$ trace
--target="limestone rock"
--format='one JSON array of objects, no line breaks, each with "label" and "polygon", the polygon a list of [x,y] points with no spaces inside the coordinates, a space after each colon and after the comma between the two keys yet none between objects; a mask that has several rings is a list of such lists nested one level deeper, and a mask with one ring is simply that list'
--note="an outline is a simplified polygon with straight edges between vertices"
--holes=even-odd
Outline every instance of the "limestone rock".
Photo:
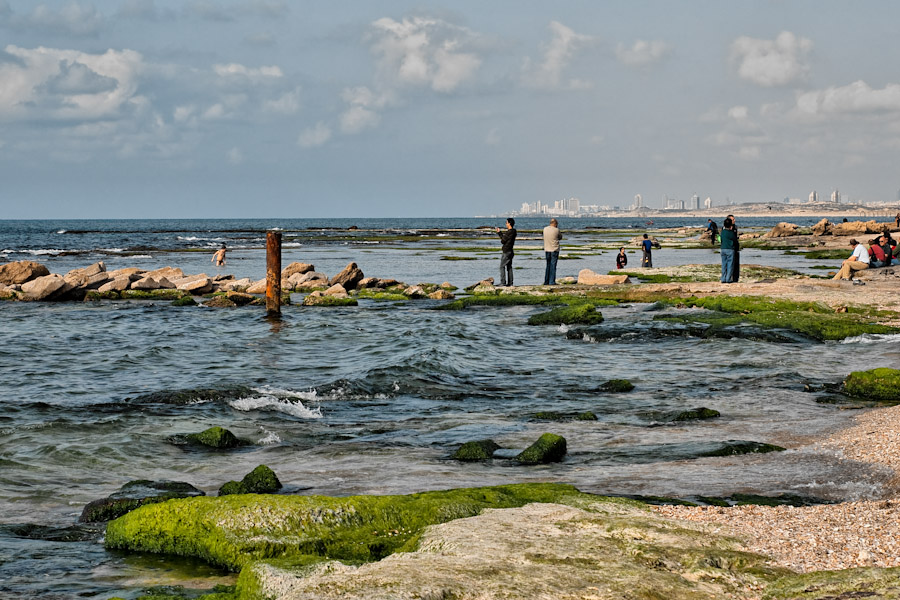
[{"label": "limestone rock", "polygon": [[253,295],[236,291],[226,291],[226,297],[230,300],[236,305],[241,306],[249,304],[256,299]]},{"label": "limestone rock", "polygon": [[362,270],[357,265],[355,262],[351,262],[340,272],[329,280],[329,284],[332,285],[339,283],[348,291],[355,289],[357,285],[364,277]]},{"label": "limestone rock", "polygon": [[75,287],[88,287],[88,281],[93,282],[94,287],[98,287],[107,281],[109,277],[106,273],[106,268],[104,263],[101,261],[81,269],[74,269],[68,272],[64,277],[67,283]]},{"label": "limestone rock", "polygon": [[479,288],[485,288],[487,287],[494,288],[494,279],[491,277],[488,278],[483,280],[466,288],[465,287],[465,291],[472,292]]},{"label": "limestone rock", "polygon": [[293,262],[283,269],[281,274],[283,279],[289,278],[295,274],[304,274],[315,270],[314,266],[311,264],[297,262]]},{"label": "limestone rock", "polygon": [[438,286],[442,289],[450,291],[453,291],[457,289],[457,287],[446,281]]},{"label": "limestone rock", "polygon": [[323,295],[336,297],[339,298],[347,298],[348,296],[346,289],[338,282],[330,287],[326,290],[322,292]]},{"label": "limestone rock", "polygon": [[402,293],[407,296],[411,298],[422,298],[426,297],[426,293],[422,287],[418,285],[414,285],[416,286],[411,286],[405,289]]},{"label": "limestone rock", "polygon": [[22,290],[30,300],[49,300],[63,295],[74,288],[71,284],[67,283],[63,277],[57,274],[51,274],[33,279],[22,284]]},{"label": "limestone rock", "polygon": [[374,288],[378,288],[380,281],[377,277],[366,277],[361,280],[357,285],[357,289]]},{"label": "limestone rock", "polygon": [[244,278],[237,280],[233,280],[223,283],[220,287],[222,291],[229,292],[242,292],[249,288],[253,282],[248,278]]},{"label": "limestone rock", "polygon": [[814,236],[830,235],[833,233],[834,225],[829,222],[827,218],[824,218],[812,227],[812,232]]},{"label": "limestone rock", "polygon": [[130,289],[141,290],[172,289],[176,286],[166,278],[162,277],[158,280],[152,277],[146,276],[141,279],[132,283]]},{"label": "limestone rock", "polygon": [[192,444],[200,445],[216,449],[227,449],[236,448],[250,443],[236,437],[230,430],[218,426],[214,426],[207,429],[202,432],[193,434],[187,434],[185,437],[186,441]]},{"label": "limestone rock", "polygon": [[207,293],[212,290],[212,282],[208,276],[204,274],[198,274],[173,281],[176,289],[187,291],[196,295]]},{"label": "limestone rock", "polygon": [[784,237],[790,237],[796,235],[799,228],[799,226],[795,224],[784,222],[780,222],[767,233],[765,237],[777,238]]},{"label": "limestone rock", "polygon": [[491,439],[466,442],[457,449],[451,457],[451,459],[467,462],[483,461],[491,459],[493,454],[502,447]]},{"label": "limestone rock", "polygon": [[39,263],[32,261],[20,261],[16,262],[11,262],[0,266],[0,284],[9,285],[23,284],[39,277],[50,275],[49,269],[45,266]]},{"label": "limestone rock", "polygon": [[108,282],[100,286],[98,290],[99,292],[104,293],[114,291],[123,291],[129,289],[131,282],[129,275],[123,274]]},{"label": "limestone rock", "polygon": [[182,498],[200,496],[205,496],[204,492],[185,482],[137,480],[126,483],[119,490],[105,499],[93,501],[86,505],[80,517],[78,522],[99,522],[112,520],[145,504],[157,503],[174,498]]},{"label": "limestone rock", "polygon": [[170,266],[147,272],[143,275],[157,279],[164,277],[174,282],[174,281],[185,278],[184,272],[179,268],[174,268]]},{"label": "limestone rock", "polygon": [[355,298],[326,295],[321,291],[314,291],[305,297],[302,303],[305,306],[357,306],[358,302]]},{"label": "limestone rock", "polygon": [[583,269],[579,272],[577,280],[578,284],[587,285],[609,285],[630,283],[630,278],[626,275],[601,275],[589,269]]},{"label": "limestone rock", "polygon": [[449,291],[445,289],[439,289],[429,294],[428,293],[428,298],[433,299],[443,300],[447,300],[454,299],[455,296]]},{"label": "limestone rock", "polygon": [[16,290],[3,284],[0,284],[0,300],[12,299],[17,297],[17,294]]},{"label": "limestone rock", "polygon": [[271,469],[265,465],[259,465],[239,482],[231,481],[222,486],[219,491],[219,496],[234,494],[270,494],[275,492],[283,487],[276,475]]},{"label": "limestone rock", "polygon": [[264,278],[253,283],[246,289],[246,293],[253,294],[266,294],[266,279]]},{"label": "limestone rock", "polygon": [[107,274],[111,280],[123,276],[128,276],[132,282],[142,278],[145,272],[144,270],[137,268],[123,268],[108,272]]},{"label": "limestone rock", "polygon": [[204,306],[212,308],[232,308],[238,305],[230,299],[224,296],[215,296],[203,302]]},{"label": "limestone rock", "polygon": [[881,225],[874,220],[864,222],[860,221],[852,221],[839,223],[835,224],[832,231],[833,235],[839,236],[844,235],[857,235],[879,233],[883,230],[884,225]]}]

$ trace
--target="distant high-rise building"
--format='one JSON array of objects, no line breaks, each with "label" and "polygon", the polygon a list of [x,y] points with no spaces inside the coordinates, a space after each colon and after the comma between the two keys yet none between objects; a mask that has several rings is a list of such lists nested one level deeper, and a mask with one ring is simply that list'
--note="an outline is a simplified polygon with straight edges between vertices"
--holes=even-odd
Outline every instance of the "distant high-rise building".
[{"label": "distant high-rise building", "polygon": [[693,210],[699,210],[700,206],[700,199],[699,195],[695,194],[691,197],[690,205],[690,209]]},{"label": "distant high-rise building", "polygon": [[841,199],[840,192],[836,189],[832,192],[831,197],[831,202],[836,203],[841,203]]},{"label": "distant high-rise building", "polygon": [[814,189],[809,195],[809,203],[813,203],[818,201],[818,195],[817,193]]},{"label": "distant high-rise building", "polygon": [[710,209],[712,205],[712,201],[711,197],[707,197],[704,201],[704,208],[706,209]]},{"label": "distant high-rise building", "polygon": [[[637,193],[634,197],[634,207],[636,208],[640,208],[643,206],[642,201],[642,195]],[[898,192],[898,197],[900,197],[900,192]]]}]

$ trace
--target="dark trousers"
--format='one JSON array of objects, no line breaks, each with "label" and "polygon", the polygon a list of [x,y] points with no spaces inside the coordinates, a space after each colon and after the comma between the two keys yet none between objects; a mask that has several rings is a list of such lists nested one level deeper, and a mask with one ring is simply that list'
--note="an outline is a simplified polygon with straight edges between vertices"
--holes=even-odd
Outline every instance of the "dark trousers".
[{"label": "dark trousers", "polygon": [[512,252],[507,253],[505,251],[502,255],[500,265],[500,286],[507,286],[505,285],[513,286],[513,272],[512,261],[514,256]]},{"label": "dark trousers", "polygon": [[552,252],[545,252],[546,267],[545,270],[544,285],[553,285],[556,281],[556,271],[559,254],[559,250]]}]

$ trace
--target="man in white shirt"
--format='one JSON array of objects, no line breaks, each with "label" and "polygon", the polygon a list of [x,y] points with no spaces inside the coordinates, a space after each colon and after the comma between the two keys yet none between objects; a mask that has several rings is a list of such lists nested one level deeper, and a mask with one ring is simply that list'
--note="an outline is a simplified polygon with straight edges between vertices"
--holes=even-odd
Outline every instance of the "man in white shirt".
[{"label": "man in white shirt", "polygon": [[851,239],[848,245],[855,246],[852,255],[847,259],[843,261],[842,266],[838,273],[834,276],[833,280],[851,280],[853,272],[863,270],[869,268],[869,255],[866,247],[855,239]]},{"label": "man in white shirt", "polygon": [[559,255],[561,235],[558,225],[558,222],[554,217],[548,226],[543,229],[543,236],[546,264],[544,280],[543,285],[553,285],[556,281],[556,268]]}]

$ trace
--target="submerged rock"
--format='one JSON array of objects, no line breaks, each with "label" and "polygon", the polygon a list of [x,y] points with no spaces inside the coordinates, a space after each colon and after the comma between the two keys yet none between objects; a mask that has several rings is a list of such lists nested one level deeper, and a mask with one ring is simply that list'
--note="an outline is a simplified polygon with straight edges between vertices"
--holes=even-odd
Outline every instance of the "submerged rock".
[{"label": "submerged rock", "polygon": [[226,449],[249,445],[249,443],[236,437],[232,432],[219,426],[215,426],[207,429],[199,433],[185,435],[184,439],[189,443],[217,449]]},{"label": "submerged rock", "polygon": [[214,308],[233,308],[238,305],[229,298],[225,296],[217,295],[203,302],[203,306]]},{"label": "submerged rock", "polygon": [[462,461],[479,461],[491,459],[493,455],[501,447],[492,440],[488,439],[486,440],[472,441],[462,444],[451,457],[451,459]]},{"label": "submerged rock", "polygon": [[599,391],[606,393],[621,393],[628,392],[634,389],[635,386],[627,379],[612,379],[607,381],[599,386]]},{"label": "submerged rock", "polygon": [[716,410],[703,407],[700,407],[680,412],[674,416],[673,421],[703,420],[715,418],[720,416],[720,412]]},{"label": "submerged rock", "polygon": [[844,392],[853,397],[887,403],[900,403],[900,370],[887,368],[880,368],[872,370],[852,372],[845,380],[843,386]]},{"label": "submerged rock", "polygon": [[718,449],[698,454],[702,457],[720,457],[756,453],[764,453],[785,451],[786,449],[776,445],[751,441],[741,441],[731,440],[726,442]]},{"label": "submerged rock", "polygon": [[533,418],[538,420],[557,421],[594,421],[598,420],[596,414],[590,411],[586,411],[581,413],[568,413],[548,411],[540,412],[534,414]]},{"label": "submerged rock", "polygon": [[603,321],[603,317],[593,304],[586,303],[556,307],[548,312],[532,315],[528,320],[529,325],[595,324]]},{"label": "submerged rock", "polygon": [[555,434],[545,433],[535,442],[515,457],[515,460],[524,464],[541,464],[561,461],[567,452],[566,441],[564,437]]},{"label": "submerged rock", "polygon": [[204,496],[204,492],[186,482],[168,481],[135,480],[125,484],[116,492],[104,499],[93,501],[86,505],[79,518],[79,522],[100,522],[115,519],[141,506],[165,501],[171,499]]},{"label": "submerged rock", "polygon": [[235,481],[229,481],[220,488],[219,492],[219,496],[239,494],[270,494],[275,492],[283,487],[276,475],[270,468],[265,465],[259,465],[239,482]]}]

